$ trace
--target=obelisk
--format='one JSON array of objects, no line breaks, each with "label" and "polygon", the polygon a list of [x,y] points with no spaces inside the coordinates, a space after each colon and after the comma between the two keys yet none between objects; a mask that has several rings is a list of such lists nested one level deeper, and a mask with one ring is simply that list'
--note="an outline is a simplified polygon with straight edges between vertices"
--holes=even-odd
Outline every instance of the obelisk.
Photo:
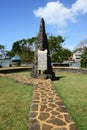
[{"label": "obelisk", "polygon": [[47,37],[45,30],[45,23],[43,18],[42,18],[40,23],[40,27],[36,42],[36,47],[35,51],[33,64],[32,69],[31,76],[35,78],[39,78],[48,79],[48,78],[53,79],[55,78],[55,74],[52,69],[50,56]]}]

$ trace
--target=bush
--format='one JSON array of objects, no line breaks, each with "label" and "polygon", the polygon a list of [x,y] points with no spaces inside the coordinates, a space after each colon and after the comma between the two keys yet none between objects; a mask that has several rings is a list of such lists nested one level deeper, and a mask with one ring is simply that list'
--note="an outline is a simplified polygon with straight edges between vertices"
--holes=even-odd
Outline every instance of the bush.
[{"label": "bush", "polygon": [[83,68],[87,68],[87,59],[83,60],[85,59],[81,60],[81,67]]},{"label": "bush", "polygon": [[87,48],[85,48],[81,57],[81,67],[83,68],[87,68]]}]

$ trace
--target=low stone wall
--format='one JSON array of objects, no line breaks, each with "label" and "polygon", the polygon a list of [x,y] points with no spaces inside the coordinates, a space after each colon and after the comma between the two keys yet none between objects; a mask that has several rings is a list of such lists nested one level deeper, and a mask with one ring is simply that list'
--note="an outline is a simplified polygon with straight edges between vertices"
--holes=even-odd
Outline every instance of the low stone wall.
[{"label": "low stone wall", "polygon": [[[32,69],[32,67],[28,67],[24,66],[26,67],[12,67],[4,68],[0,68],[0,73],[12,73],[26,71],[31,71]],[[87,74],[87,69],[76,68],[66,67],[53,67],[53,70],[54,72],[63,71],[77,73],[83,73]]]},{"label": "low stone wall", "polygon": [[7,68],[2,68],[0,69],[0,73],[12,73],[25,71],[31,71],[32,68],[30,67],[9,67]]},{"label": "low stone wall", "polygon": [[87,69],[76,68],[75,66],[75,68],[73,67],[74,68],[68,67],[55,67],[53,68],[54,72],[63,71],[76,73],[83,73],[87,74]]}]

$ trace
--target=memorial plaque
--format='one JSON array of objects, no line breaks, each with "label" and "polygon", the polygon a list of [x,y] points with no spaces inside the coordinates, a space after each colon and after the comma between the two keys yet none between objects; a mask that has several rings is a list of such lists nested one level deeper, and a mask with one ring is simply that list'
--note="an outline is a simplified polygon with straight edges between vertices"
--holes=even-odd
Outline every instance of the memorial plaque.
[{"label": "memorial plaque", "polygon": [[39,50],[38,51],[38,70],[47,70],[47,49],[43,51]]}]

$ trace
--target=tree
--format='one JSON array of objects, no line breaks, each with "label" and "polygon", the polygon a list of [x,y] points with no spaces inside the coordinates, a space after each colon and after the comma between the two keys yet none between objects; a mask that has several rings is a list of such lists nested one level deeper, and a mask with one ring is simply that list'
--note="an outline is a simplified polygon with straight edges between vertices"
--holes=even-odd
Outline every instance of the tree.
[{"label": "tree", "polygon": [[72,53],[71,51],[62,47],[62,43],[65,41],[64,37],[63,39],[61,35],[60,37],[60,35],[56,37],[57,36],[50,35],[52,36],[49,36],[48,40],[50,53],[52,62],[57,62],[61,63],[65,60],[66,60],[70,59],[68,58],[71,57]]},{"label": "tree", "polygon": [[5,49],[5,46],[0,44],[0,50]]},{"label": "tree", "polygon": [[0,54],[1,58],[4,53],[5,46],[0,44]]},{"label": "tree", "polygon": [[87,48],[84,48],[83,55],[82,53],[81,60],[81,67],[86,68],[87,68]]},{"label": "tree", "polygon": [[[34,56],[34,51],[36,44],[36,38],[38,37],[33,37],[28,39],[24,39],[14,42],[12,48],[12,49],[9,54],[11,55],[11,57],[15,55],[16,54],[20,56],[23,61],[32,61]],[[58,35],[60,36],[54,36],[52,35],[48,37],[48,42],[50,54],[52,62],[58,62],[60,63],[64,61],[64,60],[68,60],[71,55],[72,54],[70,50],[66,49],[65,50],[62,46],[62,44],[65,40],[65,39],[61,37],[63,36]]]},{"label": "tree", "polygon": [[16,54],[20,56],[23,62],[24,61],[32,61],[33,59],[34,52],[33,51],[33,46],[36,39],[36,37],[33,37],[29,39],[24,39],[17,41],[13,43],[12,49],[9,54],[11,55],[11,57],[15,55]]},{"label": "tree", "polygon": [[60,37],[60,35],[56,37],[56,36],[51,35],[51,36],[48,37],[48,41],[50,52],[51,55],[56,52],[60,50],[61,50],[62,47],[61,44],[62,43],[65,41],[62,37],[61,35]]},{"label": "tree", "polygon": [[66,60],[71,60],[72,52],[68,49],[63,48],[62,51],[62,57],[63,61]]}]

